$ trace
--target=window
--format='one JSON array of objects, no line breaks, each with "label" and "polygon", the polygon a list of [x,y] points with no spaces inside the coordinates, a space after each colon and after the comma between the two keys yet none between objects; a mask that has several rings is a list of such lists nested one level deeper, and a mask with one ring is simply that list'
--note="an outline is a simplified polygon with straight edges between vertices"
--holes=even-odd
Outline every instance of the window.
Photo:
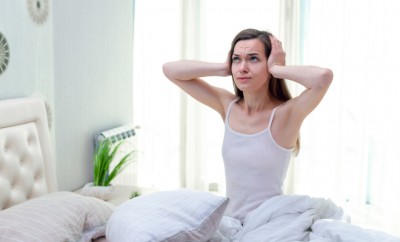
[{"label": "window", "polygon": [[141,126],[137,131],[138,143],[138,185],[146,187],[170,188],[179,186],[180,130],[180,116],[179,112],[180,102],[180,95],[179,90],[166,80],[162,72],[162,66],[164,62],[180,58],[181,54],[181,14],[180,0],[161,1],[139,0],[135,2],[134,50],[134,82],[133,86],[134,100],[133,124]]},{"label": "window", "polygon": [[302,2],[301,11],[301,30],[302,36],[300,50],[303,64],[314,64],[332,68],[335,76],[331,87],[322,103],[305,121],[302,130],[302,149],[295,163],[295,173],[294,192],[328,197],[348,208],[355,222],[363,223],[390,230],[400,226],[394,219],[400,215],[398,205],[400,201],[400,193],[396,187],[400,184],[398,151],[400,147],[398,136],[400,132],[399,124],[400,119],[399,110],[394,108],[400,88],[400,82],[396,80],[396,63],[400,54],[399,38],[392,26],[400,20],[397,13],[400,9],[400,3],[396,1],[348,1],[344,0],[332,1],[321,1],[310,0]]}]

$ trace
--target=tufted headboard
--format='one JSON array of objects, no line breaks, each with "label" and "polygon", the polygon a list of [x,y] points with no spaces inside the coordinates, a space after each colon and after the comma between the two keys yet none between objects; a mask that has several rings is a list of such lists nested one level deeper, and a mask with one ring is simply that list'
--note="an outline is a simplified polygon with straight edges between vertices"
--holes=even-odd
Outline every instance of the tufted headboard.
[{"label": "tufted headboard", "polygon": [[27,98],[18,98],[14,99],[0,100],[0,210],[4,209],[38,196],[57,190],[57,184],[49,131],[45,105],[43,99],[33,97]]}]

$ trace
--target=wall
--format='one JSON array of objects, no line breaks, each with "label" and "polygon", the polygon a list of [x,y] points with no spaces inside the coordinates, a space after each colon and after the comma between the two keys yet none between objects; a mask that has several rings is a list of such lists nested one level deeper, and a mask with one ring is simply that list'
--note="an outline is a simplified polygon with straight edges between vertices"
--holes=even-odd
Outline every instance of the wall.
[{"label": "wall", "polygon": [[0,76],[0,99],[32,95],[35,91],[45,96],[49,103],[53,105],[53,80],[54,76],[53,69],[53,24],[52,11],[47,15],[47,19],[45,23],[41,25],[36,24],[29,15],[28,8],[25,0],[0,0],[0,32],[6,37],[10,51],[10,56],[9,63],[6,70]]},{"label": "wall", "polygon": [[59,190],[73,190],[92,180],[92,170],[91,159],[93,151],[93,138],[96,133],[112,127],[132,122],[132,64],[133,18],[133,0],[119,1],[117,5],[113,1],[101,0],[65,0],[49,1],[49,16],[42,25],[34,24],[26,10],[27,0],[1,0],[0,17],[0,30],[7,38],[11,51],[10,62],[6,71],[0,75],[0,99],[38,94],[44,96],[52,110],[53,120],[53,137]]}]

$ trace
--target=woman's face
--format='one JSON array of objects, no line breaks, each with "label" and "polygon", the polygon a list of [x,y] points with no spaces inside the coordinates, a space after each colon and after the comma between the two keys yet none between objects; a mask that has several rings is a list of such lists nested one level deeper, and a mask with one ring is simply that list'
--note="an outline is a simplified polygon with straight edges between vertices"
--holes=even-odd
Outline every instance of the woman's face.
[{"label": "woman's face", "polygon": [[240,90],[244,91],[256,91],[261,88],[265,88],[269,74],[267,67],[267,59],[265,55],[264,46],[262,42],[258,39],[251,39],[249,40],[242,40],[237,42],[234,49],[232,56],[232,65],[231,69],[233,78],[236,85]]}]

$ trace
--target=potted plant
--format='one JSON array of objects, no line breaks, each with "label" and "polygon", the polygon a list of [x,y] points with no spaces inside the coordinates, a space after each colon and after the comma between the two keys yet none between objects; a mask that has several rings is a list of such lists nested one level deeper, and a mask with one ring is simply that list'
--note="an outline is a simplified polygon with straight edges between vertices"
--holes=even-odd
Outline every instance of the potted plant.
[{"label": "potted plant", "polygon": [[126,154],[118,160],[116,160],[118,152],[120,148],[124,141],[120,141],[119,143],[113,144],[110,139],[105,139],[97,146],[93,158],[93,182],[87,184],[82,190],[82,194],[99,198],[107,201],[114,187],[111,184],[112,180],[120,173],[131,163],[132,159],[133,151]]}]

